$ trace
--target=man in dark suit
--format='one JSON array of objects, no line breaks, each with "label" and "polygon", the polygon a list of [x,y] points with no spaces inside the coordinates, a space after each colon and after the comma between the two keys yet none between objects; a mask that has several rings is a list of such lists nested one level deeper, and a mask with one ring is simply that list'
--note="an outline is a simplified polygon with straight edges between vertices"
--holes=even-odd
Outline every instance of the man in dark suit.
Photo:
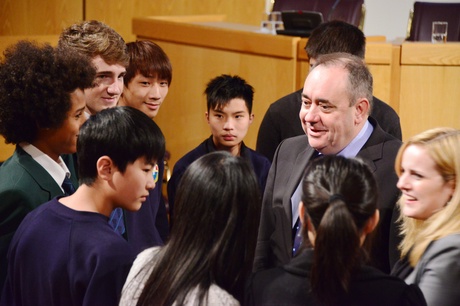
[{"label": "man in dark suit", "polygon": [[347,157],[360,157],[369,164],[377,180],[380,190],[379,199],[380,223],[371,252],[371,263],[385,272],[390,272],[389,252],[395,252],[396,246],[389,246],[389,241],[392,213],[399,194],[396,187],[397,177],[394,171],[394,161],[401,141],[383,131],[377,122],[369,116],[372,105],[372,76],[361,58],[345,53],[334,53],[317,57],[316,63],[306,79],[302,94],[302,107],[299,115],[305,135],[286,139],[279,146],[275,154],[264,193],[254,269],[260,270],[288,263],[296,250],[294,245],[298,223],[298,205],[301,191],[299,187],[303,172],[310,159],[322,154],[327,155],[339,155]]},{"label": "man in dark suit", "polygon": [[[275,102],[271,104],[263,119],[259,129],[256,147],[256,151],[261,154],[272,160],[276,149],[280,142],[284,139],[304,134],[300,121],[296,120],[301,108],[301,99],[302,89],[281,98]],[[365,53],[365,37],[363,32],[358,28],[353,25],[340,21],[330,21],[322,24],[314,30],[309,38],[305,49],[309,58],[310,66],[314,64],[316,58],[321,55],[337,52],[346,52],[360,57],[364,59]],[[402,136],[399,117],[395,111],[386,103],[374,97],[370,116],[377,120],[382,129],[392,135],[401,140]]]}]

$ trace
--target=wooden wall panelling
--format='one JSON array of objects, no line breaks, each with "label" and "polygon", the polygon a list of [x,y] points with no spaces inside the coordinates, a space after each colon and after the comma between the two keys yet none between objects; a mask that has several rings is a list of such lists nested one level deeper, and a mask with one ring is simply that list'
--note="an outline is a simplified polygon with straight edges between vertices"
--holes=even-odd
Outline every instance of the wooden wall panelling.
[{"label": "wooden wall panelling", "polygon": [[399,46],[395,48],[395,46],[390,43],[382,42],[371,42],[366,44],[366,51],[365,60],[373,76],[374,84],[374,96],[389,104],[397,113],[399,109],[399,103],[398,99],[399,95],[399,54],[400,50]]},{"label": "wooden wall panelling", "polygon": [[419,42],[406,42],[401,45],[401,69],[400,114],[404,140],[416,134],[428,129],[441,126],[446,126],[460,129],[460,89],[459,85],[460,75],[460,43],[435,44]]},{"label": "wooden wall panelling", "polygon": [[0,35],[40,35],[59,34],[63,28],[83,19],[83,0],[37,0],[33,1],[23,0],[2,0],[0,4]]},{"label": "wooden wall panelling", "polygon": [[392,45],[391,75],[391,87],[390,98],[389,103],[399,115],[400,105],[400,97],[401,75],[401,66],[400,62],[401,52],[401,45]]},{"label": "wooden wall panelling", "polygon": [[42,43],[48,43],[54,46],[56,46],[59,38],[59,35],[16,35],[14,36],[0,36],[0,59],[4,58],[3,57],[3,53],[8,47],[13,45],[19,41],[20,40],[27,40],[34,41],[41,44]]},{"label": "wooden wall panelling", "polygon": [[169,15],[195,15],[218,14],[225,14],[228,21],[251,25],[259,25],[264,11],[264,1],[230,0],[203,0],[199,1],[183,0],[168,1],[156,0],[143,1],[121,0],[110,0],[90,1],[84,0],[86,3],[86,20],[95,19],[103,21],[112,27],[123,36],[126,41],[134,41],[136,37],[132,30],[131,24],[134,17],[156,16]]}]

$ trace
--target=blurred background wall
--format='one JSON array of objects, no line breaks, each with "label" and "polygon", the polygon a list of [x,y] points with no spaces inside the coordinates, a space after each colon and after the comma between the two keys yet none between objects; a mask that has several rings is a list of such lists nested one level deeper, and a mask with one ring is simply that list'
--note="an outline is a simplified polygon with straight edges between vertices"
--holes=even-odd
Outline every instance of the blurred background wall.
[{"label": "blurred background wall", "polygon": [[[59,34],[63,28],[77,21],[83,20],[96,19],[103,21],[119,32],[128,42],[136,39],[131,32],[131,21],[133,17],[155,15],[189,15],[212,14],[223,14],[227,15],[227,21],[254,25],[258,25],[266,6],[265,0],[127,0],[28,0],[0,0],[0,35],[40,35]],[[405,37],[410,9],[413,5],[414,0],[365,0],[366,12],[364,28],[365,35],[385,35],[389,41]],[[458,2],[458,0],[430,0],[430,2]]]}]

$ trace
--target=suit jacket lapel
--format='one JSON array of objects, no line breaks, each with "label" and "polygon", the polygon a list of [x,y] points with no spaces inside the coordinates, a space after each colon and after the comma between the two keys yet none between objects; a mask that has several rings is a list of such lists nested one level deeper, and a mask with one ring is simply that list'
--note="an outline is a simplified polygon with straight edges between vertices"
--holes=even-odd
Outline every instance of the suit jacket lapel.
[{"label": "suit jacket lapel", "polygon": [[54,180],[49,173],[18,145],[14,154],[13,153],[13,158],[36,182],[43,190],[48,192],[51,194],[62,195],[64,194],[58,184]]},{"label": "suit jacket lapel", "polygon": [[[291,229],[292,221],[292,211],[291,198],[299,184],[303,176],[306,167],[308,163],[314,152],[314,149],[309,146],[308,143],[303,142],[299,142],[302,146],[306,146],[306,148],[296,155],[291,175],[289,177],[286,187],[289,191],[285,193],[283,200],[285,213],[288,218],[289,222],[289,229]],[[284,243],[285,241],[285,250],[292,250],[292,243],[291,230],[285,230]],[[307,136],[305,136],[305,140],[307,141]],[[291,253],[287,256],[291,257]]]},{"label": "suit jacket lapel", "polygon": [[79,185],[78,178],[76,169],[77,167],[77,157],[76,153],[72,154],[67,154],[61,155],[62,158],[64,162],[67,166],[71,174],[71,176],[70,178],[76,190]]},{"label": "suit jacket lapel", "polygon": [[296,158],[293,170],[292,168],[292,173],[286,186],[287,186],[289,192],[285,193],[284,203],[287,203],[284,206],[286,211],[286,215],[291,217],[288,219],[292,219],[292,215],[291,198],[298,186],[301,180],[304,173],[306,167],[314,151],[308,144],[307,148],[299,153]]},{"label": "suit jacket lapel", "polygon": [[370,117],[369,120],[373,126],[374,130],[370,137],[363,147],[358,153],[357,157],[358,156],[362,158],[367,161],[373,173],[377,170],[376,166],[375,161],[379,160],[383,158],[383,147],[385,139],[385,133],[378,124],[376,124],[375,120]]}]

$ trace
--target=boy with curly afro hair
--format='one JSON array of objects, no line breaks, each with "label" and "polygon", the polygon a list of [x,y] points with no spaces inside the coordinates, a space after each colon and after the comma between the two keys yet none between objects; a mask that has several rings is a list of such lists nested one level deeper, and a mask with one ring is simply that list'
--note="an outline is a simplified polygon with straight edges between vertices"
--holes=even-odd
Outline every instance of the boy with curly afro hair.
[{"label": "boy with curly afro hair", "polygon": [[7,251],[13,235],[26,214],[43,203],[55,197],[72,192],[61,187],[64,181],[73,187],[78,186],[75,170],[71,159],[67,165],[60,155],[75,153],[79,128],[84,122],[85,97],[84,90],[92,87],[96,71],[87,57],[66,48],[54,48],[48,45],[37,45],[31,42],[21,41],[6,50],[4,60],[0,64],[0,127],[0,133],[8,143],[17,145],[14,154],[1,165],[0,173],[0,288],[2,288],[6,275]]}]

